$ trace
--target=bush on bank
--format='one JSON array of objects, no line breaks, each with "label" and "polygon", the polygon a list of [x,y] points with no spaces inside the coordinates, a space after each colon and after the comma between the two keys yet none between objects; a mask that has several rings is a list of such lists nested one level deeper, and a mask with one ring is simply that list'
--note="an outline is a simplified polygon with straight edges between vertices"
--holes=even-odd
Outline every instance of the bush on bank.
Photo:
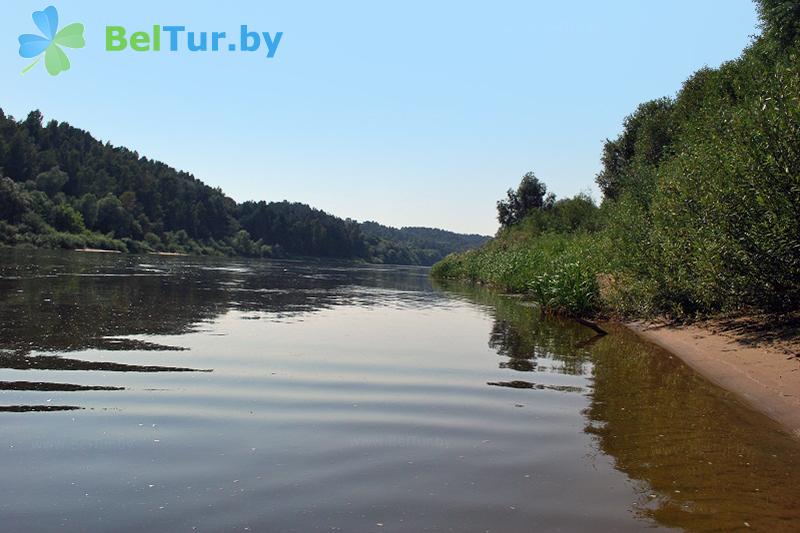
[{"label": "bush on bank", "polygon": [[[510,292],[526,293],[550,310],[575,315],[603,312],[632,316],[666,315],[678,318],[742,312],[792,313],[800,309],[800,40],[800,12],[795,1],[759,0],[758,6],[763,32],[738,58],[715,69],[703,68],[689,78],[675,98],[663,98],[642,104],[625,121],[620,136],[605,143],[598,182],[604,198],[599,208],[582,197],[554,202],[552,196],[541,202],[547,189],[528,174],[518,189],[497,205],[502,227],[495,239],[479,250],[449,256],[433,268],[433,276],[490,284]],[[531,191],[541,195],[531,200]]]}]

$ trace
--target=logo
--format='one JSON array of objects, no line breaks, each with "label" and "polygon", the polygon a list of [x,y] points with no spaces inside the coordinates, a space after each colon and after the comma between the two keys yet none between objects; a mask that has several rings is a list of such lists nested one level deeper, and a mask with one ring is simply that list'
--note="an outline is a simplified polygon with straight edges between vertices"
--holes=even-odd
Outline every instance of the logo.
[{"label": "logo", "polygon": [[61,47],[76,48],[82,48],[86,45],[83,34],[84,26],[80,23],[71,23],[58,32],[58,13],[55,7],[49,6],[43,10],[34,12],[32,18],[35,25],[41,31],[42,35],[26,34],[20,35],[18,39],[20,44],[19,55],[24,58],[36,58],[34,62],[23,70],[22,74],[28,73],[38,63],[44,53],[45,67],[50,75],[55,76],[70,69],[69,59]]},{"label": "logo", "polygon": [[[256,31],[246,24],[240,25],[236,31],[199,31],[186,25],[168,25],[154,24],[143,31],[132,31],[121,25],[105,26],[105,52],[117,53],[129,50],[133,52],[186,52],[199,53],[238,52],[251,53],[260,51],[260,55],[269,59],[274,58],[283,36],[281,31],[274,32]],[[21,72],[27,73],[40,62],[43,56],[46,70],[52,77],[70,69],[70,62],[63,48],[84,48],[86,44],[84,37],[84,24],[71,22],[59,31],[59,17],[57,9],[52,5],[40,11],[35,11],[31,18],[42,35],[24,34],[19,36],[19,56],[36,59]]]}]

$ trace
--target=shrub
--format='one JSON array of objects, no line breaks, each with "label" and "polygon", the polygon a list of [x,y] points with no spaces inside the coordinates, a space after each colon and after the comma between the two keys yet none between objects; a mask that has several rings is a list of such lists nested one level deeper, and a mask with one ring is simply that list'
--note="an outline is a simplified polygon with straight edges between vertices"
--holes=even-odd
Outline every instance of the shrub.
[{"label": "shrub", "polygon": [[60,204],[53,210],[53,224],[56,229],[60,231],[72,233],[83,233],[86,229],[81,214],[73,209],[72,207],[66,204]]}]

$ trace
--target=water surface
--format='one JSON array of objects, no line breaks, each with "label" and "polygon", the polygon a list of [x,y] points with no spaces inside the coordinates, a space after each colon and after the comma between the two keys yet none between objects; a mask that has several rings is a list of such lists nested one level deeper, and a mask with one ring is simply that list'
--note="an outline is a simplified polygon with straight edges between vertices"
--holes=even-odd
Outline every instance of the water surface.
[{"label": "water surface", "polygon": [[617,328],[604,338],[573,322],[542,318],[536,309],[512,298],[456,286],[432,286],[426,269],[295,262],[267,262],[52,252],[0,252],[0,522],[4,531],[460,531],[634,531],[657,528],[693,531],[793,531],[800,520],[800,446],[779,428],[662,351]]}]

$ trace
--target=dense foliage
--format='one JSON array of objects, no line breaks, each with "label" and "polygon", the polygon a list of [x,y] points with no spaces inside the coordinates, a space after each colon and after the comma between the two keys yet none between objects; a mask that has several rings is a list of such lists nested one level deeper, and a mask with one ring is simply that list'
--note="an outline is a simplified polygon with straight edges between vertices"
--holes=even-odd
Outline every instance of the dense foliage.
[{"label": "dense foliage", "polygon": [[[300,203],[278,202],[245,202],[239,205],[217,188],[210,187],[191,175],[144,157],[133,151],[98,141],[85,131],[54,121],[43,124],[42,114],[34,110],[24,121],[17,121],[0,111],[0,244],[74,249],[87,247],[133,252],[169,252],[276,257],[288,255],[316,256],[404,264],[431,264],[448,253],[465,249],[464,243],[481,244],[481,239],[417,227],[398,230],[382,227],[383,235],[369,234],[355,221],[342,219]],[[414,231],[432,234],[430,238],[411,235]]]},{"label": "dense foliage", "polygon": [[237,218],[241,225],[252,237],[277,246],[291,254],[313,256],[368,259],[370,255],[356,222],[341,219],[303,204],[286,202],[269,203],[262,202],[246,202],[236,207]]},{"label": "dense foliage", "polygon": [[[442,277],[462,277],[498,284],[510,290],[529,291],[553,302],[553,294],[563,290],[563,297],[583,281],[594,296],[573,304],[552,306],[576,313],[588,313],[604,307],[614,312],[639,315],[657,313],[683,317],[726,311],[761,310],[771,312],[791,312],[800,309],[800,40],[800,9],[796,1],[764,0],[758,1],[763,33],[738,58],[715,69],[703,68],[688,79],[675,98],[664,98],[643,104],[624,122],[622,134],[605,144],[597,182],[605,196],[599,211],[586,210],[590,224],[575,228],[554,227],[540,236],[543,222],[555,216],[540,209],[533,210],[526,219],[499,233],[497,240],[480,251],[449,258],[434,270]],[[518,281],[481,270],[479,265],[490,257],[505,268],[519,268]],[[539,253],[551,259],[549,263],[517,255],[521,253]],[[545,279],[547,290],[529,286]],[[499,208],[501,224],[507,213]]]}]

